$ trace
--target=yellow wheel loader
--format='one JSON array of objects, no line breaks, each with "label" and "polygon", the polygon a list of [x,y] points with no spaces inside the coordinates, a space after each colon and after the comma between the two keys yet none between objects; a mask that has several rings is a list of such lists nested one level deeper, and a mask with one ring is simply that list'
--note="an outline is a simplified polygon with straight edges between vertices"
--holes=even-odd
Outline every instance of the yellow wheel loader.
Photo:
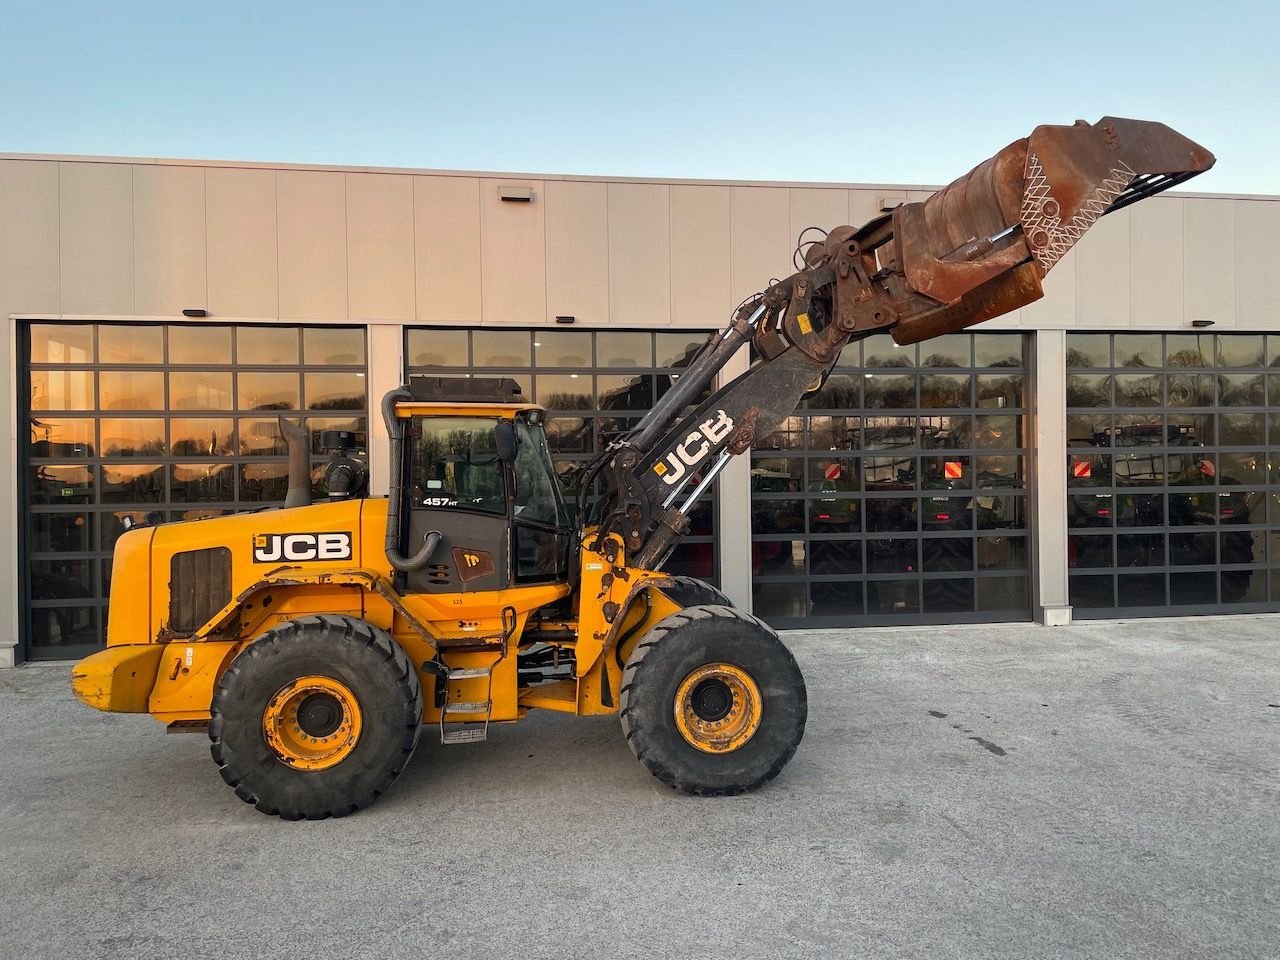
[{"label": "yellow wheel loader", "polygon": [[[365,465],[340,455],[327,468],[328,503],[307,504],[305,450],[295,436],[291,494],[283,509],[130,529],[115,547],[106,648],[78,663],[72,676],[75,695],[100,710],[148,713],[169,728],[206,730],[223,780],[262,812],[290,819],[346,815],[375,801],[406,767],[425,724],[450,745],[483,741],[491,723],[515,722],[535,708],[579,715],[618,714],[628,746],[656,778],[685,793],[718,797],[756,788],[778,775],[800,744],[807,716],[806,685],[793,657],[773,630],[703,582],[663,573],[663,562],[688,528],[688,512],[728,461],[774,430],[807,394],[821,388],[845,343],[882,331],[909,344],[1001,315],[1042,296],[1041,279],[1099,217],[1207,170],[1213,155],[1161,124],[1107,117],[1096,124],[1040,127],[923,202],[907,203],[859,228],[840,226],[798,250],[798,271],[744,303],[644,417],[580,472],[576,513],[568,509],[547,451],[543,409],[524,401],[512,380],[417,378],[384,398],[382,412],[390,439],[389,495],[369,498]],[[748,371],[712,393],[716,374],[748,343],[757,357]]]}]

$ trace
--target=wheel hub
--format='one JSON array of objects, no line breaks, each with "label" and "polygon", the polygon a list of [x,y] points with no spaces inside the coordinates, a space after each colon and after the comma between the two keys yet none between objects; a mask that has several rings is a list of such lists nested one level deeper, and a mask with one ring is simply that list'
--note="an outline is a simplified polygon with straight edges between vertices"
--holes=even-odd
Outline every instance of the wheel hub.
[{"label": "wheel hub", "polygon": [[763,712],[763,700],[758,685],[745,670],[727,663],[717,662],[698,667],[682,681],[677,690],[674,705],[675,723],[681,735],[690,745],[703,752],[717,754],[734,752],[749,742],[759,727]]},{"label": "wheel hub", "polygon": [[342,682],[324,676],[304,676],[285,685],[268,702],[263,714],[263,731],[266,742],[281,762],[296,769],[323,770],[340,763],[354,750],[362,728],[362,713],[354,693]]}]

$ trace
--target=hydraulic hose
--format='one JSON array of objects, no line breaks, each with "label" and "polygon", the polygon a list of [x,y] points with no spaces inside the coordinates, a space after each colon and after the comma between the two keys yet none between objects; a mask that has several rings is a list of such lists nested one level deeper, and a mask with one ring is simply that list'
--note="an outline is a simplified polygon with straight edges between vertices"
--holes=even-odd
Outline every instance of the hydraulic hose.
[{"label": "hydraulic hose", "polygon": [[404,461],[403,452],[404,430],[403,423],[395,414],[396,402],[413,399],[407,387],[403,386],[387,393],[382,402],[382,415],[389,435],[390,445],[391,476],[389,481],[385,548],[386,557],[393,568],[401,572],[412,572],[424,567],[439,545],[442,535],[437,531],[431,531],[426,534],[422,545],[416,553],[407,558],[400,553],[399,544],[404,493]]}]

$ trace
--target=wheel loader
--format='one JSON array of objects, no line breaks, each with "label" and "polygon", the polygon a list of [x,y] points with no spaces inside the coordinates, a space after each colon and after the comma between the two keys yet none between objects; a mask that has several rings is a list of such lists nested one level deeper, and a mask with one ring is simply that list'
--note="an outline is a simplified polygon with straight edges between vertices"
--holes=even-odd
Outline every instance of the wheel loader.
[{"label": "wheel loader", "polygon": [[[652,774],[678,791],[703,796],[729,795],[759,787],[778,775],[801,743],[807,716],[807,690],[796,661],[774,631],[704,582],[663,572],[664,561],[689,527],[689,511],[730,459],[767,436],[825,381],[846,342],[883,332],[908,345],[999,316],[1042,297],[1042,279],[1098,218],[1201,173],[1215,162],[1211,153],[1160,123],[1106,117],[1097,123],[1039,127],[924,201],[903,204],[859,227],[839,226],[797,250],[797,272],[742,303],[644,417],[580,471],[575,513],[558,483],[544,434],[545,412],[508,379],[415,377],[381,401],[391,457],[388,494],[371,498],[364,464],[338,455],[326,470],[328,502],[307,504],[305,452],[295,436],[295,486],[284,508],[131,529],[115,545],[106,647],[75,665],[74,694],[100,711],[148,713],[170,729],[207,731],[214,761],[227,785],[263,813],[294,819],[347,815],[375,801],[401,774],[427,726],[448,745],[482,742],[491,724],[516,722],[533,710],[619,717],[626,742]],[[715,376],[749,343],[756,358],[746,372],[714,391]]]}]

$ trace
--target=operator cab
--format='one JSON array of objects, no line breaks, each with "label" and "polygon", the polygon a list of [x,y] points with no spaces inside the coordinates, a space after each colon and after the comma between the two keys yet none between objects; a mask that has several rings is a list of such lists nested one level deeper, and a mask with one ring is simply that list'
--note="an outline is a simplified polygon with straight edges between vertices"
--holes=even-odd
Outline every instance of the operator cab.
[{"label": "operator cab", "polygon": [[476,378],[412,377],[410,383],[411,402],[399,405],[399,414],[409,413],[404,465],[408,552],[412,552],[432,530],[443,537],[426,566],[405,574],[408,592],[443,593],[497,590],[518,585],[567,580],[572,530],[544,432],[544,409],[523,401],[519,385],[510,378]]}]

